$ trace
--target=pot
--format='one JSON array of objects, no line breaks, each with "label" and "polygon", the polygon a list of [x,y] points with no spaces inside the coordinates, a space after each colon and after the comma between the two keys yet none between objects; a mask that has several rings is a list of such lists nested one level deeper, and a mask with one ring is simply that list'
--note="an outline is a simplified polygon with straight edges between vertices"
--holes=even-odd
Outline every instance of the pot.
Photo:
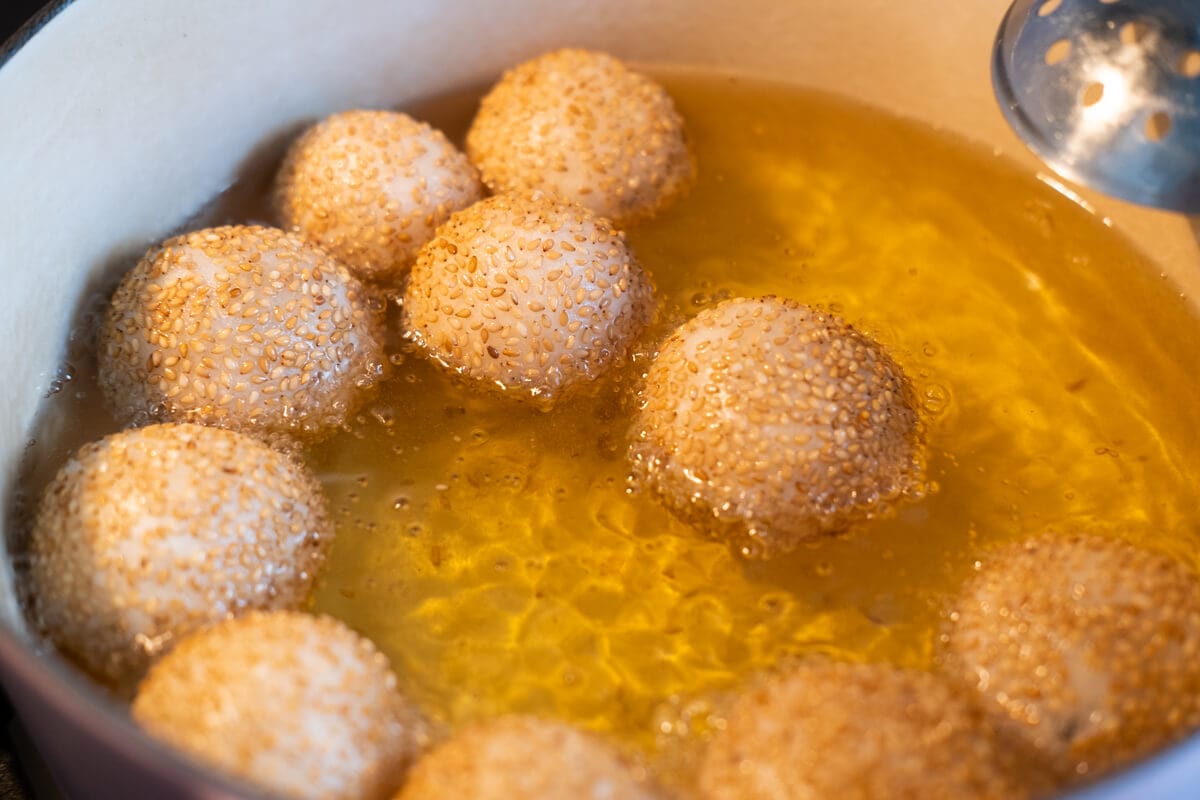
[{"label": "pot", "polygon": [[[5,342],[0,400],[0,478],[8,499],[38,405],[57,376],[76,306],[108,264],[135,256],[233,182],[248,157],[314,118],[352,106],[393,106],[493,79],[505,66],[564,43],[606,50],[635,61],[696,65],[732,73],[767,77],[840,93],[992,146],[1032,171],[1040,167],[1008,130],[992,98],[988,71],[992,41],[1008,0],[908,0],[705,0],[510,0],[356,0],[207,0],[187,4],[145,0],[79,0],[54,4],[0,53],[0,154],[0,271],[8,288],[0,295],[0,332]],[[0,559],[0,675],[35,742],[70,797],[245,798],[253,793],[208,774],[142,735],[119,707],[31,637],[16,601],[12,563]],[[1136,241],[1186,296],[1200,298],[1197,240],[1187,219],[1141,209],[1067,187]],[[1094,798],[1190,797],[1200,780],[1200,735],[1084,793]]]}]

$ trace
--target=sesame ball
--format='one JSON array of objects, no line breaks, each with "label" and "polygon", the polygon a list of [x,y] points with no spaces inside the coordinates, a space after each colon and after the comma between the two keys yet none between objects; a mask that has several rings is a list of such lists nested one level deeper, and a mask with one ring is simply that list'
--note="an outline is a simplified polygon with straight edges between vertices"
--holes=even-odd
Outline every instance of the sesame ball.
[{"label": "sesame ball", "polygon": [[297,231],[320,246],[362,277],[385,282],[399,278],[422,246],[453,211],[464,208],[484,196],[478,173],[468,160],[441,132],[400,112],[352,110],[330,116],[304,132],[289,149],[277,178],[275,203],[284,228]]},{"label": "sesame ball", "polygon": [[565,798],[602,798],[606,800],[654,800],[659,794],[645,783],[644,771],[629,764],[601,739],[560,722],[525,716],[511,716],[467,725],[420,760],[410,772],[404,787],[396,796],[396,800],[449,800],[454,797],[480,800],[558,800]]},{"label": "sesame ball", "polygon": [[685,188],[694,171],[684,133],[682,120],[665,88],[606,54],[565,48],[536,58],[509,70],[484,98],[466,140],[468,156],[481,170],[485,184],[495,192],[542,190],[578,202],[600,215],[623,222],[650,215]]},{"label": "sesame ball", "polygon": [[1064,779],[1090,778],[1131,762],[1200,727],[1200,578],[1194,570],[1166,556],[1113,539],[1078,535],[1049,535],[1000,549],[986,558],[980,571],[967,582],[949,619],[944,652],[948,673],[975,691],[1007,738],[1034,755]]},{"label": "sesame ball", "polygon": [[497,195],[453,215],[421,252],[411,273],[404,299],[404,329],[431,357],[455,372],[521,396],[538,398],[547,404],[572,387],[595,378],[626,356],[633,342],[649,322],[654,312],[653,287],[621,235],[610,223],[580,206],[543,195]]},{"label": "sesame ball", "polygon": [[34,617],[58,646],[96,675],[115,683],[137,676],[152,657],[182,634],[249,609],[297,607],[306,599],[334,529],[316,479],[300,463],[252,438],[226,430],[189,424],[161,424],[117,433],[81,448],[59,471],[42,496],[30,538],[30,576]]},{"label": "sesame ball", "polygon": [[736,698],[704,754],[697,777],[701,800],[814,800],[821,797],[848,800],[951,798],[991,798],[1009,800],[1026,796],[1024,788],[1014,782],[982,715],[935,675],[874,664],[852,664],[814,658],[757,684]]},{"label": "sesame ball", "polygon": [[319,438],[343,423],[358,402],[358,396],[382,371],[381,315],[358,281],[320,249],[280,230],[256,226],[230,226],[201,230],[173,238],[150,250],[119,284],[108,309],[99,345],[99,382],[117,420],[130,425],[156,421],[193,422],[226,427],[267,437]]},{"label": "sesame ball", "polygon": [[373,800],[390,796],[426,735],[420,713],[400,692],[387,659],[370,642],[336,620],[297,612],[256,612],[191,635],[153,666],[141,684],[132,706],[133,717],[147,732],[211,767],[284,797],[329,800]]},{"label": "sesame ball", "polygon": [[668,337],[645,377],[630,450],[634,483],[649,487],[686,520],[729,538],[748,556],[768,556],[819,535],[842,530],[854,522],[884,513],[897,498],[922,491],[920,431],[911,388],[901,369],[880,345],[837,317],[783,298],[727,300],[698,314]]}]

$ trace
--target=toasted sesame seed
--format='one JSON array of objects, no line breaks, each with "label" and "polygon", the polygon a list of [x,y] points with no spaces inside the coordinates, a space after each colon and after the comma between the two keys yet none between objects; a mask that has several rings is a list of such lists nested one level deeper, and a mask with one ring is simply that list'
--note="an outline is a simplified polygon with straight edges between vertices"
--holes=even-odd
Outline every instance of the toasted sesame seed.
[{"label": "toasted sesame seed", "polygon": [[[121,432],[81,448],[60,470],[42,496],[30,543],[30,571],[35,619],[58,646],[98,676],[114,682],[137,676],[153,656],[175,637],[248,608],[290,608],[304,603],[314,575],[334,534],[319,485],[303,465],[252,438],[229,431],[189,424],[162,424]],[[263,583],[254,572],[265,567],[271,577]]]},{"label": "toasted sesame seed", "polygon": [[947,620],[942,661],[949,674],[977,693],[1001,729],[1065,780],[1094,777],[1131,762],[1200,727],[1200,576],[1190,567],[1167,556],[1119,540],[1097,536],[1049,534],[1000,549],[983,559],[983,567],[967,582]]},{"label": "toasted sesame seed", "polygon": [[334,619],[296,612],[254,612],[187,637],[150,670],[131,707],[134,718],[146,731],[219,770],[286,797],[343,800],[382,800],[395,791],[410,761],[426,738],[426,725],[413,705],[398,692],[396,679],[385,657],[368,641]]},{"label": "toasted sesame seed", "polygon": [[[226,226],[176,237],[151,250],[124,278],[109,305],[99,350],[101,388],[117,418],[128,425],[154,421],[186,421],[221,426],[273,438],[285,435],[316,440],[342,424],[383,362],[380,314],[370,309],[366,288],[323,252],[290,233],[259,226]],[[259,400],[213,376],[213,360],[195,354],[223,352],[226,347],[239,354],[240,372],[260,386],[259,392],[271,399],[253,413]],[[351,344],[343,350],[334,350],[332,335],[323,343],[310,329],[329,319],[330,307],[338,310],[333,330]],[[222,305],[219,293],[241,288],[239,303]],[[296,375],[306,375],[306,390],[284,389]],[[256,287],[269,273],[280,279]],[[319,305],[312,298],[319,291],[325,300]],[[325,365],[317,372],[310,371],[313,364]]]},{"label": "toasted sesame seed", "polygon": [[[728,538],[748,556],[768,556],[824,533],[837,532],[858,521],[885,513],[903,496],[919,496],[924,489],[920,427],[907,377],[881,346],[840,319],[789,300],[770,298],[728,300],[700,313],[669,336],[648,371],[635,420],[630,453],[635,481],[650,488],[687,521]],[[847,437],[863,437],[853,452],[840,443]],[[871,397],[890,396],[892,401],[872,408]]]},{"label": "toasted sesame seed", "polygon": [[277,179],[275,202],[285,228],[296,231],[315,242],[361,276],[390,282],[401,277],[422,245],[432,237],[435,230],[450,214],[480,199],[484,193],[475,169],[441,132],[400,112],[355,110],[329,116],[301,135],[289,150]]},{"label": "toasted sesame seed", "polygon": [[701,800],[799,800],[803,798],[892,798],[899,800],[934,798],[1018,799],[1029,793],[1009,777],[1009,766],[980,713],[938,676],[876,664],[850,664],[814,657],[755,683],[734,699],[703,757],[697,781]]},{"label": "toasted sesame seed", "polygon": [[[653,286],[617,231],[606,220],[572,204],[537,194],[533,195],[498,195],[454,214],[419,255],[411,273],[404,299],[404,332],[427,350],[433,359],[459,373],[489,385],[498,385],[520,396],[535,396],[542,402],[552,402],[574,385],[594,379],[625,355],[654,313]],[[564,275],[583,280],[581,267],[565,267],[548,257],[541,243],[582,233],[597,244],[578,248],[585,265],[604,272],[614,268],[631,287],[620,299],[588,282],[583,301],[557,315],[547,313],[565,299]],[[513,263],[502,266],[482,256],[502,243],[497,236],[514,232],[535,246],[513,251]],[[506,346],[482,351],[470,346],[459,332],[482,327],[503,337]],[[455,275],[473,263],[475,291],[462,292]]]},{"label": "toasted sesame seed", "polygon": [[457,797],[479,800],[558,800],[566,797],[593,800],[654,800],[661,795],[646,782],[646,768],[623,759],[605,740],[560,722],[525,716],[508,716],[466,725],[416,763],[396,800],[450,800]]},{"label": "toasted sesame seed", "polygon": [[[563,48],[511,68],[481,101],[480,109],[467,136],[467,152],[493,192],[545,191],[580,203],[596,213],[623,223],[652,214],[681,192],[689,182],[694,170],[680,117],[663,87],[607,54]],[[569,252],[572,242],[559,240],[558,247]]]}]

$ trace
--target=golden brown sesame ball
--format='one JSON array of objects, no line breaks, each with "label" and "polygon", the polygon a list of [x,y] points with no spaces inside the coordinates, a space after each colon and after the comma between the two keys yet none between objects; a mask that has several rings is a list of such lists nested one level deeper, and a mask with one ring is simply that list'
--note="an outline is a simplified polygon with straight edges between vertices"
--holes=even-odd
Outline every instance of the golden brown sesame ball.
[{"label": "golden brown sesame ball", "polygon": [[222,426],[271,438],[287,435],[316,439],[344,422],[365,386],[375,381],[382,368],[381,315],[357,280],[319,248],[277,229],[255,226],[228,226],[197,231],[170,239],[149,251],[123,279],[111,300],[99,346],[99,379],[106,398],[120,422],[183,421]]},{"label": "golden brown sesame ball", "polygon": [[855,800],[939,798],[1012,800],[1025,796],[1025,791],[1013,782],[981,714],[937,676],[875,664],[851,664],[815,658],[762,681],[738,696],[706,750],[697,778],[701,800]]},{"label": "golden brown sesame ball", "polygon": [[683,122],[663,87],[606,54],[568,48],[540,56],[509,70],[483,100],[467,137],[467,153],[482,173],[484,182],[495,192],[544,190],[582,204],[598,214],[622,222],[652,214],[686,186],[694,170],[683,130]]},{"label": "golden brown sesame ball", "polygon": [[210,766],[284,797],[329,800],[372,800],[390,796],[425,737],[424,723],[415,707],[399,692],[388,662],[372,643],[334,619],[295,612],[257,612],[190,635],[153,667],[140,686],[131,710],[136,721],[151,734]]},{"label": "golden brown sesame ball", "polygon": [[440,224],[454,211],[466,207],[484,196],[478,173],[468,160],[441,132],[400,112],[355,110],[332,115],[304,132],[289,149],[278,176],[275,203],[284,228],[297,231],[321,246],[360,276],[382,281],[398,279]]},{"label": "golden brown sesame ball", "polygon": [[635,481],[649,487],[686,520],[730,537],[746,555],[769,555],[823,533],[839,531],[856,521],[882,513],[901,496],[923,491],[920,432],[911,389],[903,372],[881,346],[839,318],[789,300],[767,297],[729,300],[703,311],[668,337],[646,375],[630,451]]},{"label": "golden brown sesame ball", "polygon": [[985,559],[979,572],[966,584],[950,617],[945,644],[945,664],[951,675],[973,689],[1008,738],[1037,756],[1064,778],[1091,778],[1136,759],[1200,726],[1200,575],[1169,557],[1113,539],[1076,535],[1050,535],[998,550]]},{"label": "golden brown sesame ball", "polygon": [[572,386],[595,378],[622,359],[654,314],[653,287],[618,231],[583,207],[543,195],[497,195],[453,215],[419,254],[404,295],[404,330],[436,360],[460,374],[524,396],[550,402]]},{"label": "golden brown sesame ball", "polygon": [[136,676],[154,655],[182,634],[249,609],[296,607],[305,601],[334,530],[319,485],[306,467],[255,439],[229,431],[190,424],[160,424],[118,433],[82,447],[59,471],[42,496],[29,544],[34,617],[58,645],[95,673],[115,683]]},{"label": "golden brown sesame ball", "polygon": [[606,800],[654,800],[659,794],[646,783],[644,771],[627,763],[601,739],[560,722],[525,716],[511,716],[467,725],[416,763],[395,800],[449,800],[456,797],[477,800],[562,800],[566,798],[602,798]]}]

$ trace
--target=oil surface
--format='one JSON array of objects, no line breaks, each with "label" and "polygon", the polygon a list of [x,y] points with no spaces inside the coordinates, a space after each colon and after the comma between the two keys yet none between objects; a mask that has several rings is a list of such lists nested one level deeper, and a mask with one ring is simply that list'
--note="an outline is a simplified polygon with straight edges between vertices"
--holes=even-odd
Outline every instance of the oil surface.
[{"label": "oil surface", "polygon": [[[677,730],[690,700],[730,686],[788,654],[814,651],[929,668],[940,610],[986,546],[1043,530],[1096,530],[1154,543],[1192,559],[1199,513],[1195,487],[1200,426],[1185,339],[1196,335],[1187,310],[1144,260],[1098,220],[1033,178],[946,136],[827,96],[726,78],[663,75],[690,129],[700,176],[691,193],[656,219],[629,230],[631,244],[658,286],[661,317],[633,368],[546,414],[463,388],[409,354],[379,401],[349,432],[310,454],[339,516],[339,536],[314,604],[367,633],[393,658],[406,687],[434,714],[449,721],[508,711],[549,712],[646,746]],[[831,308],[880,337],[915,381],[929,428],[930,467],[940,490],[897,516],[767,563],[749,563],[673,518],[648,497],[627,493],[624,451],[635,379],[664,331],[722,297],[771,293]],[[459,137],[472,107],[419,109]]]},{"label": "oil surface", "polygon": [[[1044,184],[982,151],[918,125],[817,93],[715,76],[662,73],[688,125],[700,171],[695,187],[659,217],[629,230],[630,242],[659,289],[659,319],[630,367],[547,413],[464,387],[394,342],[394,376],[348,430],[306,454],[326,486],[339,534],[312,606],[341,618],[372,639],[391,657],[404,687],[436,718],[449,722],[511,710],[554,714],[651,750],[686,732],[703,700],[788,655],[816,651],[929,668],[941,611],[987,546],[1047,530],[1093,530],[1151,544],[1195,563],[1200,477],[1200,374],[1190,368],[1200,328],[1183,301],[1116,232]],[[749,562],[673,518],[648,497],[627,491],[625,454],[633,390],[656,343],[673,326],[723,297],[769,292],[832,309],[881,339],[914,380],[928,429],[930,475],[940,488],[894,516],[768,562]],[[73,347],[71,376],[43,415],[27,467],[27,489],[33,493],[77,445],[113,429],[90,379],[92,338],[84,329]],[[196,223],[269,220],[265,173],[249,177]],[[460,141],[477,94],[412,109]]]}]

